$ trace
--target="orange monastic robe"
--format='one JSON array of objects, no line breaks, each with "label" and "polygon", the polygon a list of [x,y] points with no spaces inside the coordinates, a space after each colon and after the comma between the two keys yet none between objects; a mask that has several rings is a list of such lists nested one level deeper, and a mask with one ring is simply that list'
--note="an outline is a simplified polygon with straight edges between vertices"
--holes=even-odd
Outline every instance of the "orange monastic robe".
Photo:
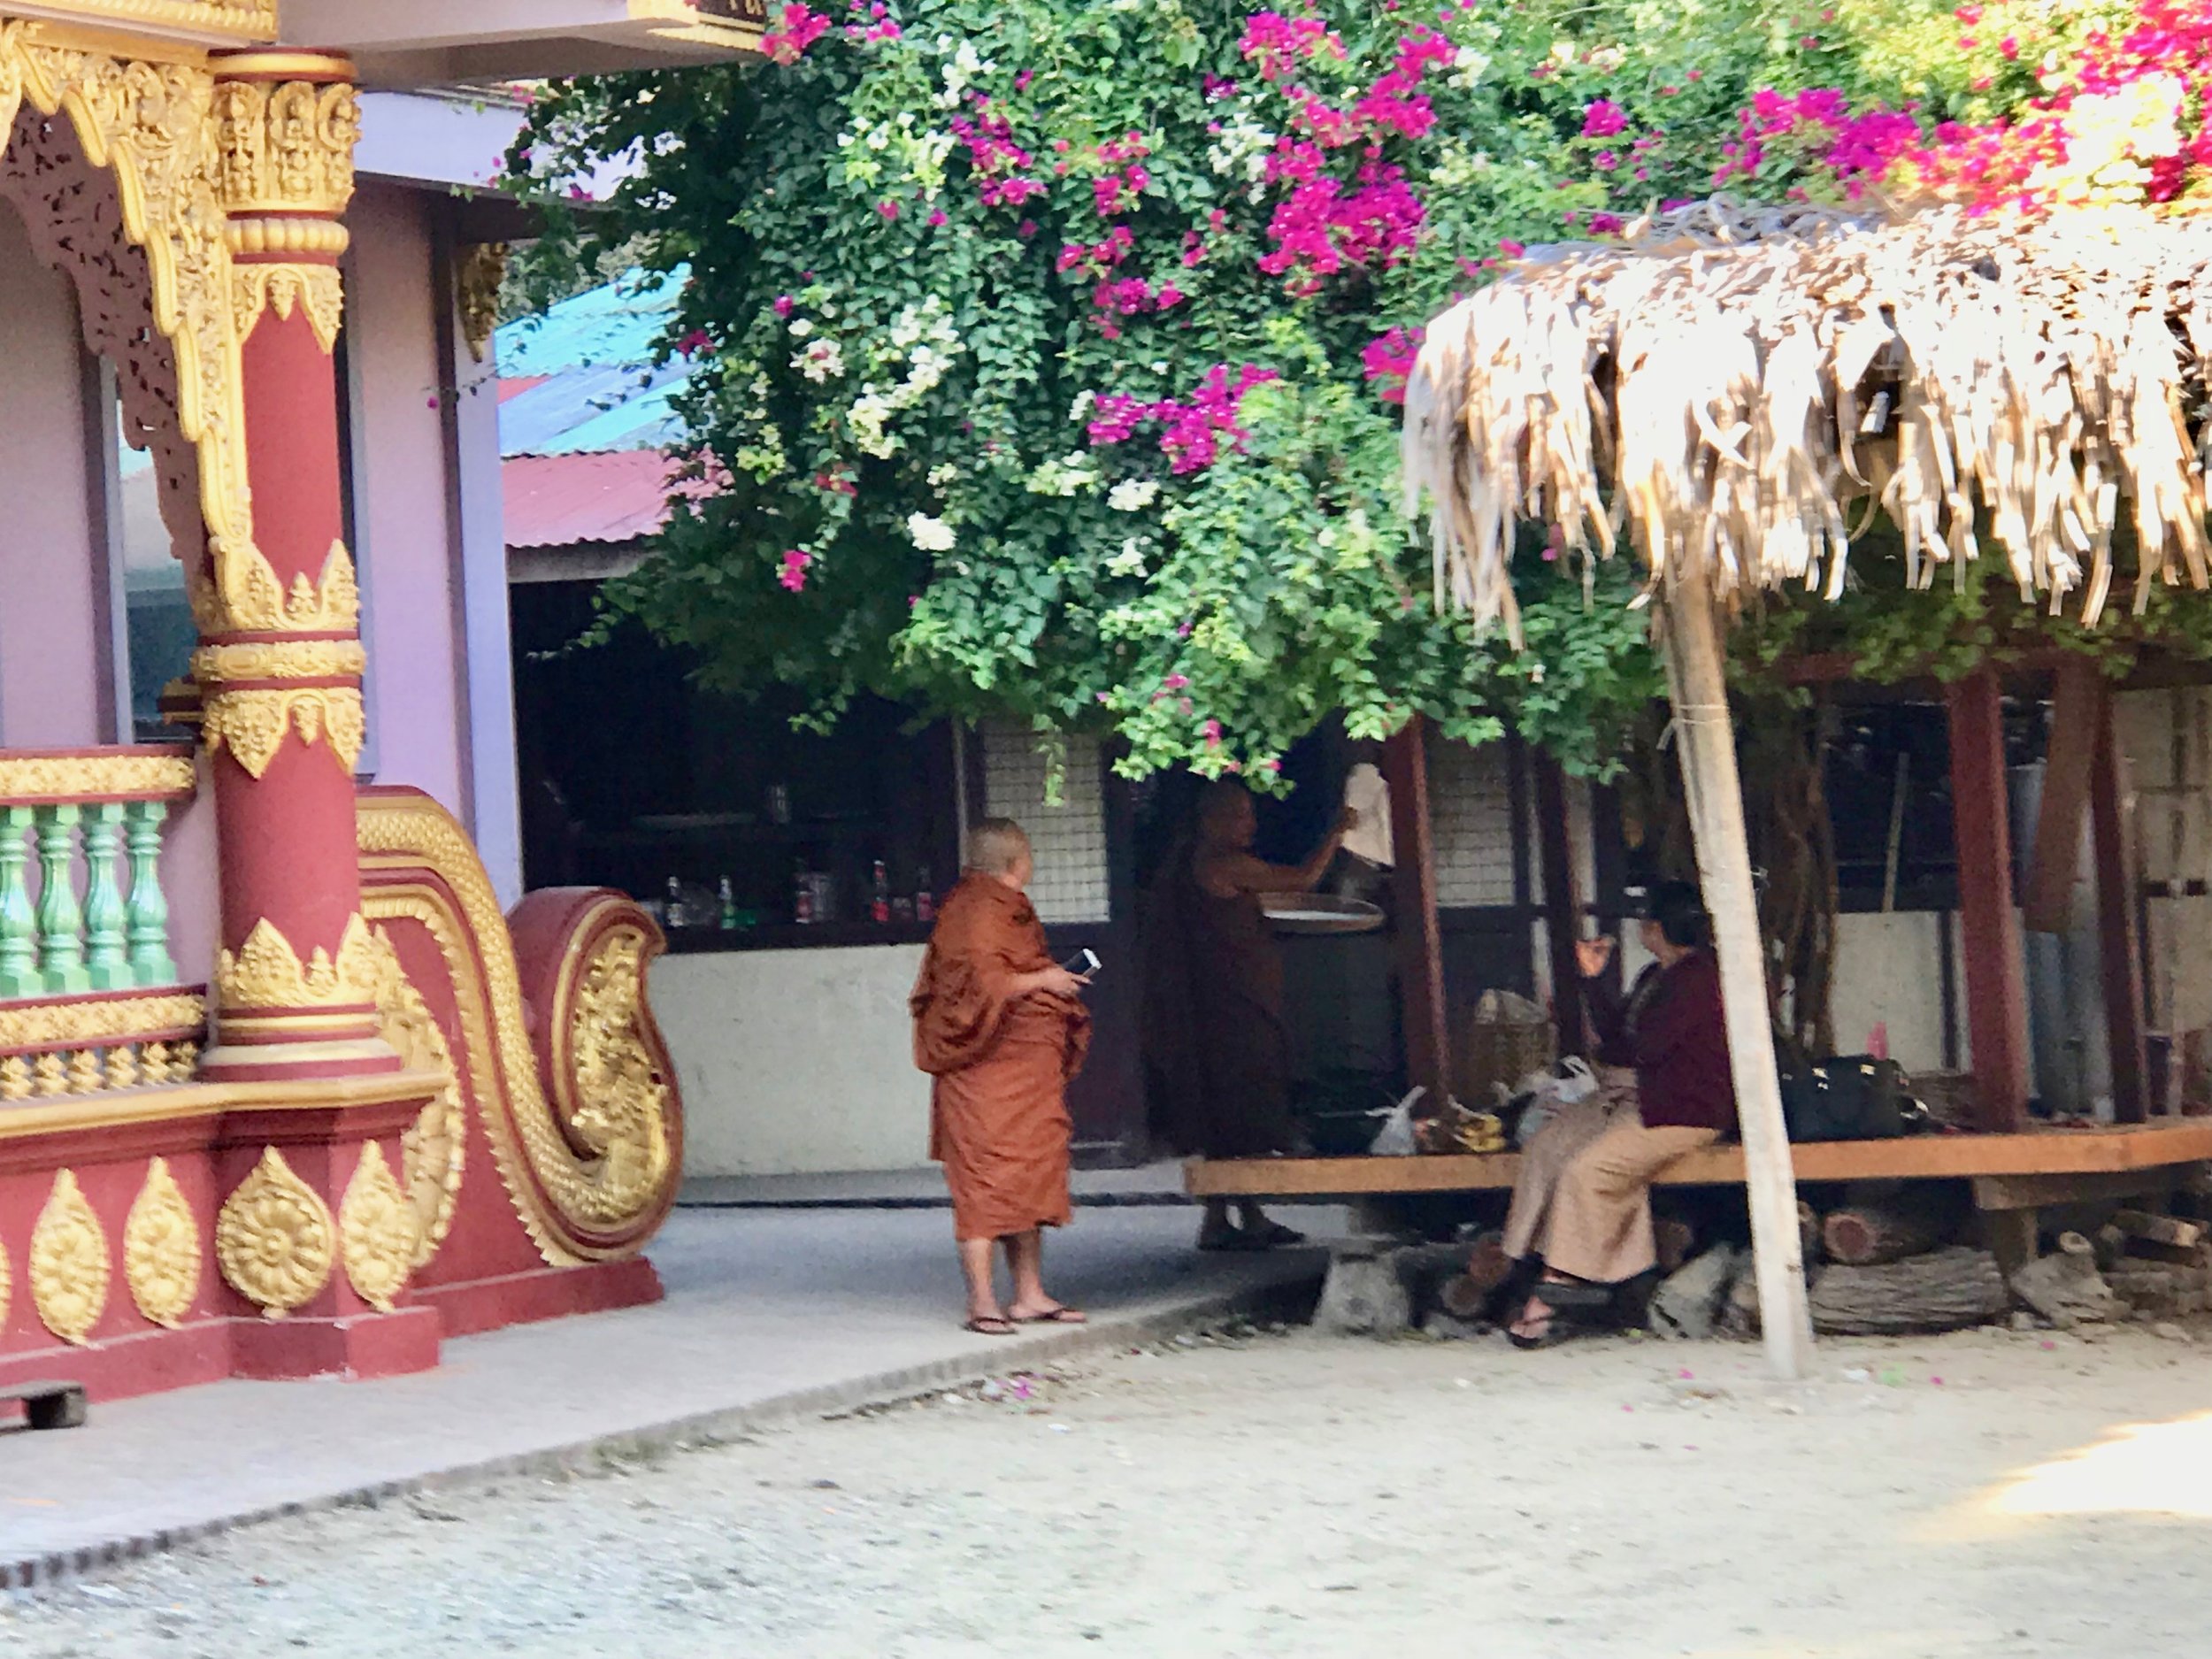
[{"label": "orange monastic robe", "polygon": [[1006,988],[1011,978],[1052,965],[1044,931],[1026,897],[989,877],[969,874],[944,902],[911,999],[916,1064],[933,1078],[930,1156],[943,1164],[952,1200],[956,1233],[960,1240],[993,1239],[1071,1220],[1068,1175],[1071,1127],[1064,1087],[1080,1068],[1089,1041],[1089,1016],[1079,1002],[1038,993],[1011,997]]}]

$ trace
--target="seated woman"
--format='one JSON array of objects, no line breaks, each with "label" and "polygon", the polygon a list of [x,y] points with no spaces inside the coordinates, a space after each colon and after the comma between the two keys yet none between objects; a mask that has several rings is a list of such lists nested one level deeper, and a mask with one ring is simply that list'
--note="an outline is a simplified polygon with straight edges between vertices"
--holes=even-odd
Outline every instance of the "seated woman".
[{"label": "seated woman", "polygon": [[1555,1310],[1603,1303],[1615,1286],[1648,1271],[1657,1262],[1648,1184],[1667,1164],[1733,1132],[1736,1112],[1717,968],[1709,949],[1709,925],[1695,887],[1671,881],[1653,890],[1642,926],[1643,944],[1655,960],[1625,1002],[1605,997],[1597,980],[1610,958],[1612,941],[1586,941],[1578,947],[1578,965],[1586,980],[1601,1059],[1633,1066],[1636,1100],[1632,1107],[1617,1095],[1600,1118],[1581,1112],[1548,1124],[1532,1141],[1515,1191],[1506,1236],[1516,1254],[1541,1258],[1544,1274],[1509,1333],[1517,1347],[1534,1348],[1553,1340]]}]

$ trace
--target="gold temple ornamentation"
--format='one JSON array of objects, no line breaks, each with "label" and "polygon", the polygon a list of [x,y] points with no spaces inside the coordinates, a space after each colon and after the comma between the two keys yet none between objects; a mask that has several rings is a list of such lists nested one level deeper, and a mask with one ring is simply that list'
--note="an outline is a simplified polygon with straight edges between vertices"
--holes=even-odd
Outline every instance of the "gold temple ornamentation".
[{"label": "gold temple ornamentation", "polygon": [[415,1240],[411,1266],[421,1267],[433,1259],[450,1228],[464,1172],[466,1137],[466,1112],[450,1045],[422,995],[407,979],[393,943],[383,928],[373,929],[377,978],[375,997],[380,1034],[411,1071],[435,1072],[442,1080],[439,1090],[403,1135],[402,1179],[413,1217]]},{"label": "gold temple ornamentation", "polygon": [[267,1009],[279,1010],[373,1005],[378,984],[372,934],[357,912],[346,922],[335,957],[318,945],[304,964],[288,941],[265,917],[257,922],[236,953],[226,949],[218,954],[217,987],[220,1006],[226,1010]]},{"label": "gold temple ornamentation", "polygon": [[357,640],[291,639],[204,646],[196,650],[190,662],[194,679],[204,686],[213,683],[292,680],[360,678],[365,669],[365,649]]},{"label": "gold temple ornamentation", "polygon": [[289,731],[296,731],[303,742],[311,746],[326,736],[330,751],[349,774],[357,765],[365,738],[365,719],[361,691],[353,687],[311,687],[277,689],[224,689],[204,697],[201,712],[201,730],[211,752],[227,747],[250,776],[257,779],[263,776]]},{"label": "gold temple ornamentation", "polygon": [[224,205],[232,213],[303,213],[337,216],[344,211],[354,190],[353,148],[360,134],[360,113],[352,86],[298,81],[273,83],[227,79],[218,84],[214,97],[219,188]]},{"label": "gold temple ornamentation", "polygon": [[342,1200],[338,1218],[342,1261],[349,1282],[361,1299],[380,1312],[390,1312],[411,1271],[418,1241],[411,1208],[377,1141],[366,1142]]},{"label": "gold temple ornamentation", "polygon": [[93,1047],[141,1041],[149,1033],[199,1031],[206,1023],[205,998],[196,993],[178,993],[157,996],[45,1003],[0,1004],[0,1050],[63,1045]]},{"label": "gold temple ornamentation", "polygon": [[273,309],[280,319],[289,319],[296,308],[303,311],[324,352],[334,352],[344,314],[342,276],[336,265],[273,264],[242,264],[233,266],[233,298],[234,324],[241,343],[250,335],[264,312]]},{"label": "gold temple ornamentation", "polygon": [[12,756],[0,752],[0,802],[50,799],[81,802],[128,798],[188,798],[196,787],[194,764],[188,755],[125,754],[62,756]]},{"label": "gold temple ornamentation", "polygon": [[[150,281],[153,328],[174,359],[174,407],[142,401],[132,413],[152,431],[174,430],[197,473],[200,513],[209,533],[246,543],[252,538],[242,394],[224,207],[217,194],[216,79],[204,65],[125,60],[41,40],[40,25],[20,19],[0,20],[0,127],[12,126],[25,102],[47,117],[65,117],[88,165],[112,174],[122,239],[143,252]],[[274,5],[266,0],[214,4],[197,0],[77,0],[88,15],[273,34]],[[73,261],[81,296],[98,274],[81,256]]]},{"label": "gold temple ornamentation", "polygon": [[188,31],[196,35],[223,37],[246,45],[273,39],[278,32],[276,0],[41,0],[45,9],[94,22],[112,22],[139,28],[157,27]]},{"label": "gold temple ornamentation", "polygon": [[576,1134],[604,1160],[606,1195],[622,1213],[657,1189],[668,1174],[669,1148],[665,1127],[669,1089],[642,1036],[641,1012],[647,940],[636,928],[614,928],[603,937],[577,980],[569,1036],[575,1068],[574,1087],[579,1103],[572,1123]]},{"label": "gold temple ornamentation", "polygon": [[189,1310],[198,1291],[202,1269],[201,1239],[191,1210],[165,1159],[157,1156],[150,1162],[146,1179],[127,1217],[123,1236],[124,1276],[134,1302],[142,1317],[154,1325],[174,1329]]},{"label": "gold temple ornamentation", "polygon": [[288,589],[258,547],[215,539],[210,546],[217,573],[217,593],[209,595],[195,617],[203,635],[227,634],[356,634],[361,608],[354,565],[343,543],[334,539],[317,580],[311,581],[303,572],[296,575]]},{"label": "gold temple ornamentation", "polygon": [[[527,1028],[512,945],[504,914],[473,848],[450,816],[433,802],[363,799],[357,821],[361,850],[371,860],[388,856],[434,872],[453,896],[430,887],[366,887],[364,911],[380,921],[403,919],[418,923],[434,939],[454,984],[465,1047],[470,1054],[498,1057],[469,1067],[474,1105],[514,1210],[549,1264],[626,1258],[638,1247],[606,1240],[659,1209],[673,1178],[663,1094],[633,1090],[620,1104],[587,1112],[596,1154],[580,1154],[547,1098]],[[597,1060],[618,1075],[624,1069],[611,1032]],[[600,1009],[620,1000],[603,990]]]},{"label": "gold temple ornamentation", "polygon": [[233,219],[227,227],[227,242],[234,255],[319,254],[334,257],[344,253],[350,244],[350,234],[345,225],[327,219],[254,217]]},{"label": "gold temple ornamentation", "polygon": [[33,1302],[48,1330],[65,1343],[82,1347],[105,1310],[111,1269],[107,1242],[99,1221],[71,1169],[58,1171],[52,1188],[32,1233],[28,1261]]},{"label": "gold temple ornamentation", "polygon": [[510,249],[505,242],[471,243],[460,255],[456,273],[457,299],[464,340],[474,362],[484,363],[499,320],[500,294],[509,265]]},{"label": "gold temple ornamentation", "polygon": [[299,1178],[275,1148],[266,1146],[258,1163],[227,1199],[218,1215],[215,1240],[217,1259],[226,1282],[271,1319],[280,1318],[313,1298],[327,1282],[334,1260],[334,1225],[324,1199]]},{"label": "gold temple ornamentation", "polygon": [[0,1056],[0,1103],[34,1098],[186,1083],[193,1077],[199,1050],[196,1041],[132,1040],[104,1041],[96,1048]]}]

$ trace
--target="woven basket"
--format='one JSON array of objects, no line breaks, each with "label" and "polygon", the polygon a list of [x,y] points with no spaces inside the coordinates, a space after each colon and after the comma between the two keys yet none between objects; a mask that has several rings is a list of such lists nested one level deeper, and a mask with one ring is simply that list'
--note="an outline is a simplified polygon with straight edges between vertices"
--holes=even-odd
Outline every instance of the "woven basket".
[{"label": "woven basket", "polygon": [[1457,1071],[1455,1092],[1461,1102],[1478,1111],[1490,1107],[1530,1071],[1550,1066],[1557,1053],[1554,1023],[1541,1008],[1509,993],[1486,992],[1463,1023],[1463,1040]]}]

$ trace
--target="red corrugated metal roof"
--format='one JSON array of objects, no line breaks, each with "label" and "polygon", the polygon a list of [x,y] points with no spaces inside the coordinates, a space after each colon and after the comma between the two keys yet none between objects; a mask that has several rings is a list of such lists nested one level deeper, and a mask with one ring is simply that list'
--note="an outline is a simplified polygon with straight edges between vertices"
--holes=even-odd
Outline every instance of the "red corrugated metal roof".
[{"label": "red corrugated metal roof", "polygon": [[506,545],[511,548],[563,547],[584,542],[626,543],[651,534],[664,521],[673,463],[657,451],[636,451],[511,457],[502,462]]}]

